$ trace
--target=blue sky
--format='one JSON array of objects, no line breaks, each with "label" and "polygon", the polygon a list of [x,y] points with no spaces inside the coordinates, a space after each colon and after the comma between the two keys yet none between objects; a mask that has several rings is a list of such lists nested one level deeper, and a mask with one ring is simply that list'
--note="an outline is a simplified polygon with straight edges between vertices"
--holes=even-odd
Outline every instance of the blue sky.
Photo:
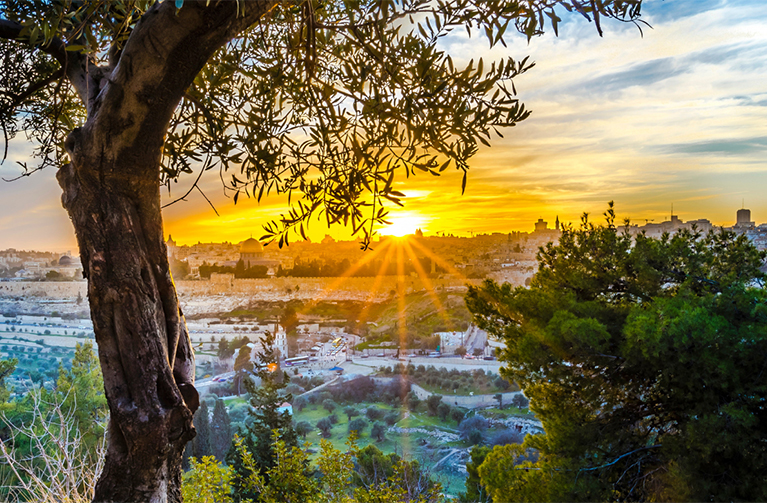
[{"label": "blue sky", "polygon": [[[558,38],[551,33],[528,42],[521,36],[510,39],[508,50],[498,46],[489,52],[485,39],[455,35],[445,45],[458,62],[478,57],[531,56],[537,66],[514,82],[520,98],[534,114],[478,153],[472,165],[466,195],[460,196],[460,175],[447,173],[439,179],[420,177],[403,182],[400,189],[408,195],[405,208],[391,214],[396,223],[423,227],[428,232],[445,231],[459,233],[520,230],[531,231],[535,219],[577,221],[583,211],[599,215],[613,199],[619,214],[639,222],[667,219],[671,209],[684,220],[707,218],[720,225],[731,225],[743,201],[757,222],[767,222],[767,40],[767,4],[764,0],[734,1],[649,0],[643,5],[643,18],[653,26],[642,34],[632,24],[604,23],[604,36],[599,38],[593,25],[576,16],[564,15]],[[0,248],[76,249],[71,226],[59,202],[60,194],[52,169],[12,184],[0,183]],[[263,223],[285,211],[285,200],[274,197],[259,206],[246,200],[234,207],[221,193],[216,176],[205,185],[222,216],[217,218],[198,195],[165,211],[166,228],[183,244],[209,239],[236,241],[259,234]],[[15,145],[0,172],[5,177],[15,174],[14,158],[23,159],[24,149]],[[344,231],[334,229],[333,236],[344,237]],[[317,225],[315,237],[327,231]]]}]

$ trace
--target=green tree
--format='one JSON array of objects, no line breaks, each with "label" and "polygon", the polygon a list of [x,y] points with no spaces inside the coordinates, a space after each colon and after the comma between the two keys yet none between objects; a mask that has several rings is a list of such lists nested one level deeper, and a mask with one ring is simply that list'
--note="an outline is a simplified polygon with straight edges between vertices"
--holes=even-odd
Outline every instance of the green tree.
[{"label": "green tree", "polygon": [[307,421],[300,421],[295,425],[295,429],[296,433],[305,439],[307,435],[312,431],[312,425]]},{"label": "green tree", "polygon": [[337,404],[331,399],[324,399],[322,403],[322,407],[326,409],[330,414],[334,411],[337,406]]},{"label": "green tree", "polygon": [[438,408],[442,401],[442,395],[431,394],[426,400],[427,412],[429,416],[436,416],[438,413]]},{"label": "green tree", "polygon": [[410,461],[405,460],[395,453],[385,454],[375,445],[370,444],[356,453],[356,469],[353,481],[354,485],[361,488],[369,488],[374,494],[381,493],[386,494],[388,490],[393,489],[400,493],[400,501],[434,501],[441,488],[431,478],[416,460]]},{"label": "green tree", "polygon": [[514,395],[512,399],[512,404],[520,409],[527,408],[529,404],[529,401],[525,398],[523,394],[519,393],[515,395]]},{"label": "green tree", "polygon": [[211,456],[213,452],[211,441],[211,429],[209,412],[207,404],[204,400],[194,415],[194,423],[197,433],[192,442],[192,447],[191,454],[194,458],[201,459],[207,456]]},{"label": "green tree", "polygon": [[198,188],[200,176],[216,167],[235,204],[242,193],[260,200],[267,192],[302,194],[303,200],[267,230],[267,237],[286,243],[291,229],[301,234],[312,215],[322,211],[332,223],[348,223],[371,239],[371,226],[387,219],[386,204],[398,204],[403,195],[395,189],[394,178],[455,168],[462,172],[464,188],[469,160],[497,129],[514,125],[530,114],[517,100],[512,80],[533,66],[526,58],[491,65],[473,61],[465,68],[456,65],[437,43],[454,29],[466,27],[487,37],[490,46],[501,43],[510,24],[529,38],[543,32],[545,21],[557,32],[559,6],[599,22],[610,17],[634,21],[640,13],[638,0],[470,2],[447,0],[436,9],[429,0],[316,4],[310,1],[147,1],[117,0],[100,2],[3,0],[0,4],[0,54],[3,62],[0,125],[8,142],[28,138],[34,145],[35,165],[22,164],[22,176],[55,165],[63,204],[75,227],[104,374],[113,427],[97,500],[180,499],[182,448],[193,436],[192,415],[197,406],[193,352],[170,271],[162,224],[160,190],[186,176],[191,185],[179,200]]},{"label": "green tree", "polygon": [[234,355],[236,348],[232,345],[230,345],[228,341],[223,337],[219,342],[218,346],[217,355],[220,360],[225,360],[232,357]]},{"label": "green tree", "polygon": [[225,458],[232,441],[233,435],[230,417],[224,403],[220,398],[216,398],[212,418],[210,425],[210,439],[212,453],[219,461],[223,462]]},{"label": "green tree", "polygon": [[348,429],[350,433],[354,433],[359,436],[366,427],[368,423],[364,418],[357,418],[348,423]]},{"label": "green tree", "polygon": [[352,421],[352,417],[359,416],[359,411],[355,408],[351,406],[346,406],[343,411],[346,416],[347,414],[348,421]]},{"label": "green tree", "polygon": [[485,460],[491,448],[483,446],[474,446],[470,452],[470,460],[466,463],[467,475],[465,482],[466,492],[459,495],[459,502],[464,503],[491,503],[491,498],[487,491],[482,484],[479,473],[479,468]]},{"label": "green tree", "polygon": [[[566,500],[764,500],[767,494],[762,475],[767,468],[767,449],[760,446],[760,425],[767,421],[767,411],[759,405],[766,399],[767,388],[758,377],[767,349],[767,297],[762,287],[764,257],[745,238],[723,230],[706,234],[684,231],[657,239],[631,235],[617,228],[611,203],[604,226],[596,226],[584,215],[580,228],[565,228],[558,245],[549,245],[539,251],[539,269],[528,289],[490,283],[470,288],[466,302],[481,327],[505,340],[507,348],[500,353],[504,377],[521,385],[546,433],[527,437],[522,447],[496,448],[480,468],[482,482],[495,498]],[[536,453],[536,461],[523,460],[529,450]]]},{"label": "green tree", "polygon": [[181,491],[184,503],[232,503],[232,483],[235,475],[232,467],[225,467],[212,456],[206,456],[199,460],[192,458],[191,467],[183,476]]},{"label": "green tree", "polygon": [[365,415],[370,421],[374,421],[381,418],[384,414],[384,411],[381,409],[379,409],[373,405],[370,405],[365,411]]},{"label": "green tree", "polygon": [[91,342],[76,343],[75,352],[69,369],[60,364],[56,386],[56,391],[60,395],[61,407],[66,414],[71,414],[79,431],[83,436],[83,445],[94,448],[103,436],[109,412],[104,391],[102,373]]},{"label": "green tree", "polygon": [[0,410],[2,410],[2,405],[8,401],[11,391],[6,387],[5,379],[14,372],[19,359],[13,358],[6,360],[0,360]]},{"label": "green tree", "polygon": [[249,372],[251,372],[253,367],[253,363],[251,359],[251,348],[244,345],[238,349],[233,368],[235,372],[235,386],[238,395],[241,394],[243,383],[247,381]]},{"label": "green tree", "polygon": [[371,438],[375,438],[379,442],[385,440],[386,428],[383,423],[377,421],[372,425],[370,434]]},{"label": "green tree", "polygon": [[450,417],[460,426],[460,425],[463,420],[465,416],[465,412],[462,410],[458,408],[453,408],[450,413]]},{"label": "green tree", "polygon": [[288,344],[288,352],[291,357],[296,356],[298,351],[298,336],[297,331],[299,320],[296,311],[292,306],[288,305],[284,309],[281,314],[279,323],[285,331]]},{"label": "green tree", "polygon": [[392,426],[396,424],[399,420],[400,418],[399,413],[395,412],[391,412],[384,417],[384,421],[385,421],[387,425]]},{"label": "green tree", "polygon": [[[275,464],[276,460],[273,448],[273,436],[276,431],[277,439],[290,447],[297,446],[297,435],[292,424],[292,419],[289,412],[278,410],[283,402],[292,402],[292,395],[283,392],[291,378],[285,373],[280,371],[274,346],[274,334],[266,332],[261,342],[261,348],[257,355],[258,362],[256,376],[261,381],[259,386],[247,373],[243,381],[248,394],[250,407],[249,411],[250,419],[245,431],[240,432],[243,446],[251,456],[260,473],[268,480],[268,472]],[[227,463],[234,468],[238,476],[235,486],[239,498],[254,498],[257,494],[248,492],[242,484],[242,480],[249,474],[234,446],[227,455]]]},{"label": "green tree", "polygon": [[417,408],[421,401],[414,392],[411,391],[406,395],[405,400],[408,408],[413,411]]},{"label": "green tree", "polygon": [[450,406],[443,402],[441,402],[438,407],[437,412],[438,417],[443,421],[446,421],[450,414],[451,409]]},{"label": "green tree", "polygon": [[[317,463],[317,469],[314,475],[307,468],[309,464],[307,450],[295,447],[289,448],[281,441],[276,441],[274,448],[277,455],[277,464],[267,472],[269,482],[258,472],[248,452],[240,447],[240,451],[244,466],[249,467],[249,474],[243,484],[259,495],[259,501],[266,503],[386,503],[416,502],[421,503],[441,503],[445,501],[441,494],[441,486],[432,482],[421,470],[417,462],[407,462],[394,455],[384,456],[373,445],[359,451],[352,436],[347,443],[348,449],[344,452],[337,451],[329,441],[321,440]],[[371,457],[386,463],[386,475],[381,471],[375,471],[375,484],[364,483],[355,470],[355,466],[363,468],[369,466]]]},{"label": "green tree", "polygon": [[322,438],[328,438],[331,436],[331,432],[333,424],[329,418],[327,417],[321,419],[317,422],[316,426],[321,432]]}]

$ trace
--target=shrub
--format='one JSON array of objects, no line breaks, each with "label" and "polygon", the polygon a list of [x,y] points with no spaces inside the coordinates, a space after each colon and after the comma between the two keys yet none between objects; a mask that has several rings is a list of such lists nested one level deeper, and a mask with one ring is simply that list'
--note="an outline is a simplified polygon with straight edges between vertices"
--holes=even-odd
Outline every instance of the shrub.
[{"label": "shrub", "polygon": [[479,442],[472,442],[471,436],[475,430],[480,432],[480,442],[484,433],[487,429],[489,425],[488,420],[479,415],[475,415],[467,419],[463,420],[459,426],[459,431],[461,438],[475,444]]},{"label": "shrub", "polygon": [[467,438],[468,442],[472,445],[477,445],[481,443],[483,439],[483,434],[480,430],[476,429],[472,429],[468,434]]},{"label": "shrub", "polygon": [[511,444],[521,444],[526,436],[516,429],[505,429],[497,432],[493,435],[488,443],[491,446],[499,446]]}]

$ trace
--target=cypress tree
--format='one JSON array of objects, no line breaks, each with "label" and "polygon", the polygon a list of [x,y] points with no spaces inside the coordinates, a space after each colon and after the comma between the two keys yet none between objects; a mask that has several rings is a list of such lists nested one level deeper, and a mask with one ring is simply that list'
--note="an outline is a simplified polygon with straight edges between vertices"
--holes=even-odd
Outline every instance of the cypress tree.
[{"label": "cypress tree", "polygon": [[212,454],[211,447],[211,432],[209,415],[207,403],[203,401],[200,407],[194,417],[194,423],[197,433],[192,443],[192,451],[191,455],[196,458],[200,459],[204,456],[208,456]]},{"label": "cypress tree", "polygon": [[215,402],[212,419],[210,427],[212,453],[220,462],[224,462],[228,450],[232,440],[232,435],[231,422],[226,407],[221,399],[217,398]]}]

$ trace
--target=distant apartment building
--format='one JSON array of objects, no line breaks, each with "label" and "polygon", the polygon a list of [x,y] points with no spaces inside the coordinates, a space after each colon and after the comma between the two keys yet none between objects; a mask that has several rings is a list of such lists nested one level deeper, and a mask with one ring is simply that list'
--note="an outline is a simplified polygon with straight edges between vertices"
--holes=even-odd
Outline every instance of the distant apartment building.
[{"label": "distant apartment building", "polygon": [[730,229],[738,234],[742,234],[746,236],[756,248],[762,251],[767,250],[767,222],[757,226],[751,219],[751,210],[744,208],[740,208],[736,214],[736,224]]},{"label": "distant apartment building", "polygon": [[[647,237],[654,238],[660,238],[664,234],[672,235],[681,230],[697,231],[705,234],[714,228],[713,224],[707,219],[702,219],[692,220],[685,222],[680,219],[677,215],[671,214],[671,219],[660,223],[648,222],[644,225],[630,225],[629,230],[630,234],[635,236],[643,232]],[[621,226],[618,230],[622,230],[626,228]]]}]

